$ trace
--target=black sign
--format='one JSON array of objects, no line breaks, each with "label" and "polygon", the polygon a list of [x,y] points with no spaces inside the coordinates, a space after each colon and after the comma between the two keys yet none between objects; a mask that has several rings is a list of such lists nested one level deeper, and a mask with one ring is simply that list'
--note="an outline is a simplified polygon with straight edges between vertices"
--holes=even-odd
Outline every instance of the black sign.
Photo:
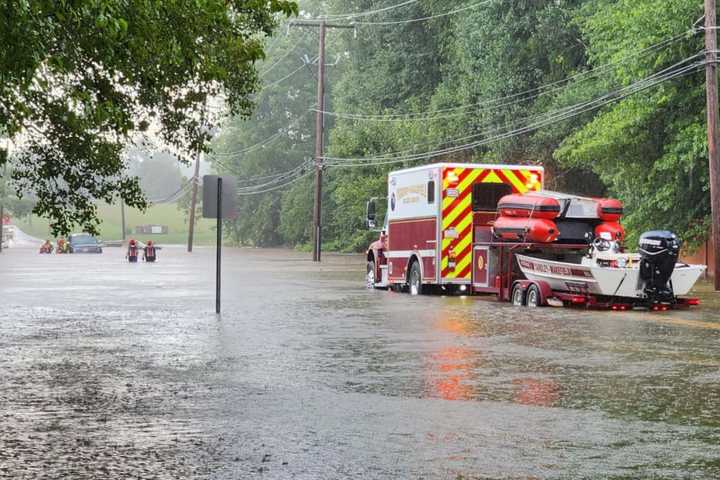
[{"label": "black sign", "polygon": [[230,176],[205,175],[203,178],[203,217],[208,218],[217,218],[218,208],[218,179],[222,179],[222,219],[234,218],[237,216],[236,205],[236,187],[235,178]]}]

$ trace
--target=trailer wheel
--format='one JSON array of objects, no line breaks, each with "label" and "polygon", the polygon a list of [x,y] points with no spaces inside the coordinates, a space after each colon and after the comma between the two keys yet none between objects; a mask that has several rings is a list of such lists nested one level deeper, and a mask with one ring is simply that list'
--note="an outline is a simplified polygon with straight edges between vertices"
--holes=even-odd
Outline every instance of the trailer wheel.
[{"label": "trailer wheel", "polygon": [[376,281],[375,274],[376,271],[375,266],[375,261],[370,259],[367,263],[366,285],[368,289],[374,289]]},{"label": "trailer wheel", "polygon": [[413,261],[410,268],[409,281],[409,291],[411,295],[419,295],[423,293],[423,289],[421,272],[419,264],[417,261]]},{"label": "trailer wheel", "polygon": [[511,303],[515,306],[524,306],[526,302],[526,298],[525,293],[520,284],[516,284],[513,289],[511,296]]},{"label": "trailer wheel", "polygon": [[526,297],[526,306],[533,308],[541,306],[541,296],[539,288],[534,283],[528,287]]}]

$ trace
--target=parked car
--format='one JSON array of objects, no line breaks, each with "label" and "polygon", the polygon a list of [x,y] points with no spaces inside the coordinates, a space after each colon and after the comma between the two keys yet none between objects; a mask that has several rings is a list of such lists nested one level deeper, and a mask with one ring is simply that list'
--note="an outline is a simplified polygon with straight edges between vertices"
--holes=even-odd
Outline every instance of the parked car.
[{"label": "parked car", "polygon": [[68,239],[70,249],[70,253],[103,253],[103,244],[95,237],[87,233],[80,233],[78,234],[71,234]]}]

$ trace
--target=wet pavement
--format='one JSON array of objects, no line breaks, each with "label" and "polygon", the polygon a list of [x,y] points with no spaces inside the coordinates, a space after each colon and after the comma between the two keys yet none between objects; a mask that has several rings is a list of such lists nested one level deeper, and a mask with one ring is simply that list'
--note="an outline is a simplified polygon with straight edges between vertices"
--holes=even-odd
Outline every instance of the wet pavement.
[{"label": "wet pavement", "polygon": [[213,312],[214,250],[200,248],[191,256],[179,248],[166,248],[157,264],[125,264],[120,250],[108,249],[104,255],[40,256],[33,250],[11,249],[0,256],[0,478],[317,479],[383,479],[720,478],[720,303],[713,294],[703,294],[705,304],[696,310],[662,313],[634,312],[591,312],[561,309],[519,309],[478,297],[418,297],[364,289],[364,264],[360,256],[326,256],[322,267],[311,264],[306,255],[288,251],[225,250],[224,311],[219,319]]}]

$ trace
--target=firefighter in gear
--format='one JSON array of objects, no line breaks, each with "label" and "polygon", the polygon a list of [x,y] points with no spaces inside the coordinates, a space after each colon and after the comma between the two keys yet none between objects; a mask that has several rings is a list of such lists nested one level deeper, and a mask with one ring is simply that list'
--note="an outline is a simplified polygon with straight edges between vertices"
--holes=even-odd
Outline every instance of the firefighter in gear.
[{"label": "firefighter in gear", "polygon": [[69,253],[69,245],[64,238],[65,237],[61,237],[57,240],[57,244],[56,253],[59,254],[65,254]]},{"label": "firefighter in gear", "polygon": [[134,239],[130,239],[128,244],[128,248],[126,256],[127,260],[131,263],[136,263],[138,259],[138,247],[137,243]]},{"label": "firefighter in gear", "polygon": [[144,249],[144,261],[149,262],[155,262],[157,258],[156,253],[156,249],[154,245],[152,240],[148,240]]},{"label": "firefighter in gear", "polygon": [[42,254],[52,254],[54,249],[53,245],[52,244],[48,238],[42,245],[41,245],[39,253]]}]

